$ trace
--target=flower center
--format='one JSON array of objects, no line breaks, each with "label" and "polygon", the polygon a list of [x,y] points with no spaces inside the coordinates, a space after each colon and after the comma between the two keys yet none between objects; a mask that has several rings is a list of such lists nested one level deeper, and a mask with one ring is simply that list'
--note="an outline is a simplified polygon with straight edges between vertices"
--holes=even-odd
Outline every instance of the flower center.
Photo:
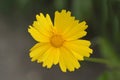
[{"label": "flower center", "polygon": [[64,42],[63,37],[62,39],[61,35],[55,35],[51,37],[50,41],[52,45],[53,46],[57,48],[62,46]]}]

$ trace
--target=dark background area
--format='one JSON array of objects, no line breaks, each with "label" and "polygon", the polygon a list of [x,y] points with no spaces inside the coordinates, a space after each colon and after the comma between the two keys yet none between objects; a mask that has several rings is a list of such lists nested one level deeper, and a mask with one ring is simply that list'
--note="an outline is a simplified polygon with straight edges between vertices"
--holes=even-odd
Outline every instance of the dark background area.
[{"label": "dark background area", "polygon": [[[120,43],[120,0],[0,0],[0,80],[120,80],[120,51],[119,47]],[[53,20],[54,16],[54,12],[57,10],[60,11],[64,9],[71,11],[73,16],[74,16],[81,21],[85,20],[89,26],[87,30],[88,34],[85,38],[86,39],[90,40],[92,43],[91,47],[94,51],[92,55],[91,54],[91,58],[102,58],[109,61],[110,65],[103,64],[99,63],[94,63],[86,61],[80,62],[81,64],[81,68],[72,72],[63,73],[59,68],[57,64],[57,66],[53,66],[52,69],[48,69],[44,68],[39,64],[35,62],[31,62],[29,56],[29,49],[36,43],[32,38],[27,31],[29,25],[31,25],[35,19],[36,14],[38,14],[41,12],[45,14],[49,13]]]}]

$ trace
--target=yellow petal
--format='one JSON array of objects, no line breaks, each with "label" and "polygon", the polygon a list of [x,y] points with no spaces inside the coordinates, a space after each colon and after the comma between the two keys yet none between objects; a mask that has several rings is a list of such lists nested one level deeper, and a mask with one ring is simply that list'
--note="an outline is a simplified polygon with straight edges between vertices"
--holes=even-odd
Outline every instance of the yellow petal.
[{"label": "yellow petal", "polygon": [[[32,48],[30,54],[29,54],[32,59],[32,61],[38,60],[40,56],[46,52],[50,47],[50,44],[48,43],[38,43],[35,45],[35,47]],[[37,45],[37,48],[36,46]]]},{"label": "yellow petal", "polygon": [[89,26],[85,25],[87,23],[84,21],[78,24],[74,24],[71,28],[72,29],[69,29],[63,34],[66,40],[70,41],[71,40],[76,40],[76,39],[84,37],[87,33],[86,31],[83,31]]},{"label": "yellow petal", "polygon": [[82,56],[78,53],[77,53],[72,50],[70,50],[76,59],[80,60],[80,61],[84,60],[83,56]]},{"label": "yellow petal", "polygon": [[80,39],[78,40],[68,41],[71,43],[76,45],[76,44],[80,46],[88,46],[88,48],[91,44],[91,42],[87,40],[84,40]]},{"label": "yellow petal", "polygon": [[46,19],[49,25],[49,26],[53,27],[53,25],[50,17],[49,14],[46,14]]},{"label": "yellow petal", "polygon": [[73,32],[83,31],[89,26],[85,24],[87,23],[84,21],[83,21],[79,23],[78,24],[77,20],[75,20],[73,25],[71,27],[73,28],[71,29],[67,32],[66,33],[66,34],[70,34],[70,32],[72,32],[75,33]]},{"label": "yellow petal", "polygon": [[[80,65],[78,61],[72,54],[70,51],[63,47],[61,47],[60,49],[61,53],[60,51],[61,55],[62,56],[59,56],[63,58],[64,66],[65,67],[66,65],[66,68],[70,71],[74,71],[76,67],[77,69],[81,66]],[[60,65],[61,69],[63,68],[61,67]]]},{"label": "yellow petal", "polygon": [[55,65],[58,64],[59,60],[60,52],[59,53],[59,48],[57,48],[52,51],[53,53],[53,58],[54,56],[53,61],[53,62]]},{"label": "yellow petal", "polygon": [[34,28],[40,33],[44,35],[49,37],[50,35],[50,31],[49,31],[44,27],[45,25],[40,24],[40,21],[34,21],[33,24],[33,28]]},{"label": "yellow petal", "polygon": [[66,66],[63,58],[61,54],[60,53],[59,63],[60,69],[64,72],[66,72]]},{"label": "yellow petal", "polygon": [[74,22],[74,17],[71,17],[71,12],[68,11],[67,13],[66,10],[62,10],[61,12],[56,11],[55,13],[54,24],[54,25],[58,31],[59,32],[64,32],[65,30],[66,29],[70,27],[70,24],[71,26]]},{"label": "yellow petal", "polygon": [[72,17],[70,12],[68,11],[67,13],[66,10],[62,10],[61,12],[56,11],[55,13],[54,26],[56,27],[57,31],[64,35],[65,39],[70,40],[74,40],[82,37],[86,35],[86,32],[84,30],[89,26],[87,26],[85,21],[79,23],[79,20],[75,20],[74,17]]},{"label": "yellow petal", "polygon": [[86,31],[82,31],[82,33],[80,30],[79,32],[75,33],[77,34],[73,33],[74,34],[70,33],[72,34],[67,36],[67,35],[64,36],[65,40],[70,41],[75,40],[82,37],[86,35],[88,33]]},{"label": "yellow petal", "polygon": [[[43,67],[47,66],[47,68],[51,68],[53,64],[53,58],[54,56],[51,54],[52,49],[49,50],[48,53],[47,52],[45,56],[48,56],[46,58],[44,57],[45,58],[43,62]],[[48,55],[47,55],[48,54]]]},{"label": "yellow petal", "polygon": [[51,46],[49,49],[40,56],[39,57],[38,62],[37,60],[38,63],[43,62],[44,64],[44,62],[49,56],[51,52]]},{"label": "yellow petal", "polygon": [[[92,54],[92,49],[90,49],[88,45],[90,45],[90,43],[89,42],[82,40],[84,41],[80,40],[77,40],[73,41],[65,42],[64,45],[66,47],[73,52],[75,52],[84,57],[85,55],[85,57],[89,57],[90,55],[91,52]],[[85,43],[88,43],[84,45],[83,44],[84,42]],[[83,43],[82,43],[82,42],[83,42]]]},{"label": "yellow petal", "polygon": [[33,26],[33,27],[39,31],[40,33],[45,35],[49,37],[50,35],[51,37],[51,33],[53,26],[50,16],[47,14],[46,13],[46,18],[41,12],[40,15],[36,15],[36,17],[37,21],[34,21]]},{"label": "yellow petal", "polygon": [[43,67],[47,66],[47,68],[51,68],[53,64],[57,64],[59,60],[59,49],[57,48],[51,47],[49,51],[45,53],[46,55],[44,55],[45,57],[48,53],[49,54],[45,60],[43,62]]},{"label": "yellow petal", "polygon": [[46,18],[41,12],[40,15],[36,15],[36,17],[37,21],[40,26],[37,27],[36,25],[35,27],[41,30],[42,29],[44,29],[46,32],[50,30],[51,28],[52,26],[53,28],[53,25],[50,17],[49,14],[46,14]]},{"label": "yellow petal", "polygon": [[31,51],[35,49],[40,47],[41,46],[45,44],[43,43],[38,43],[34,45],[30,50]]},{"label": "yellow petal", "polygon": [[28,31],[35,40],[39,42],[49,42],[49,37],[46,36],[42,34],[36,29],[31,26],[30,26],[28,30]]}]

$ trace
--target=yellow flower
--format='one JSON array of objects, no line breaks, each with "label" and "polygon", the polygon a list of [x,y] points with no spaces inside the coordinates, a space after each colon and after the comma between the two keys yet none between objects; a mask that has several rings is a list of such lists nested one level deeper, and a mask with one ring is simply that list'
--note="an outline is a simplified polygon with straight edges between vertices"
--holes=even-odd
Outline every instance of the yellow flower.
[{"label": "yellow flower", "polygon": [[53,65],[59,64],[60,67],[63,72],[66,72],[66,70],[73,71],[76,69],[78,69],[80,66],[79,61],[84,60],[84,57],[89,57],[92,52],[92,49],[89,48],[90,44],[91,44],[90,41],[79,39],[86,35],[87,32],[84,30],[89,26],[87,26],[85,21],[81,22],[78,21],[80,20],[75,20],[75,17],[71,16],[71,12],[69,11],[63,10],[60,12],[56,11],[55,13],[54,24],[54,26],[49,15],[47,13],[45,17],[41,12],[40,15],[36,15],[36,18],[37,20],[33,22],[33,25],[29,27],[28,31],[31,35],[38,43],[30,49],[30,57],[32,58],[31,61],[36,61],[39,63],[43,63],[42,66],[44,67],[51,68],[53,64],[55,64]]}]

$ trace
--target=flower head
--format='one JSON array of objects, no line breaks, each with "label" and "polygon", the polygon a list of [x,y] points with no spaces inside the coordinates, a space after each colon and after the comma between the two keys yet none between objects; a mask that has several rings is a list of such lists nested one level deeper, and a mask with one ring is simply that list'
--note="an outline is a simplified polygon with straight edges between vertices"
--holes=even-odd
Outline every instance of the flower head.
[{"label": "flower head", "polygon": [[75,20],[75,17],[71,16],[71,12],[69,11],[63,10],[60,12],[56,11],[55,13],[54,24],[53,24],[49,15],[47,13],[45,17],[41,12],[40,15],[36,15],[36,21],[34,21],[32,26],[29,26],[29,27],[28,31],[31,35],[38,43],[30,49],[30,57],[32,58],[31,61],[36,61],[39,63],[43,63],[42,66],[44,67],[51,68],[53,64],[55,64],[53,65],[59,64],[60,67],[63,72],[66,72],[66,70],[73,71],[76,69],[78,69],[80,66],[79,61],[84,60],[84,57],[89,57],[92,52],[92,49],[89,48],[90,44],[91,44],[90,41],[85,40],[81,39],[82,37],[86,35],[87,32],[84,30],[89,26],[87,26],[85,21],[81,22],[78,21],[80,20]]}]

